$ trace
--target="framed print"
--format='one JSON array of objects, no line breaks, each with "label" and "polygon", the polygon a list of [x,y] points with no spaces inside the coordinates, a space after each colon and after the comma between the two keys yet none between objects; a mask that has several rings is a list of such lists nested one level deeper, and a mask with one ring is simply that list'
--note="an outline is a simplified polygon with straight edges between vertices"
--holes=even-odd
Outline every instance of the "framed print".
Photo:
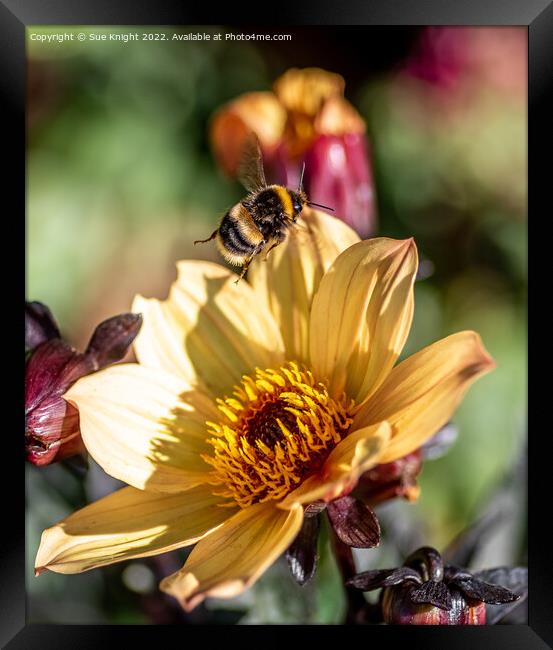
[{"label": "framed print", "polygon": [[548,146],[553,14],[549,3],[386,3],[257,7],[255,16],[231,7],[186,9],[178,3],[71,3],[2,0],[3,93],[8,135],[6,194],[13,200],[9,221],[21,227],[25,250],[25,466],[6,487],[13,510],[3,555],[2,642],[9,648],[69,645],[87,648],[157,630],[179,634],[180,626],[246,628],[241,634],[309,634],[345,626],[349,634],[394,635],[424,647],[547,648],[553,643],[552,610],[543,483],[547,458],[528,427],[528,214],[548,184],[533,179],[548,167],[530,162]]}]

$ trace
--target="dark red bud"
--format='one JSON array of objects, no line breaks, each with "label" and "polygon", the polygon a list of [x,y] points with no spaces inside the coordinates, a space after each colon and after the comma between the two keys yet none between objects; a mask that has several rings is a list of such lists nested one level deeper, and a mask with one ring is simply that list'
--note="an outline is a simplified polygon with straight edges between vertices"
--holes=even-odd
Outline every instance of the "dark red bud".
[{"label": "dark red bud", "polygon": [[70,457],[86,451],[80,435],[79,416],[77,409],[62,398],[58,397],[46,401],[28,415],[26,421],[26,433],[25,438],[26,460],[35,465],[44,465]]},{"label": "dark red bud", "polygon": [[98,325],[92,336],[85,354],[91,360],[94,370],[100,369],[123,358],[138,332],[142,324],[142,318],[141,314],[125,313],[106,320]]},{"label": "dark red bud", "polygon": [[356,548],[372,548],[378,546],[380,542],[380,528],[378,520],[369,506],[362,502],[350,496],[344,496],[329,503],[327,507],[328,517],[337,536],[342,542],[348,546]]},{"label": "dark red bud", "polygon": [[80,353],[59,337],[59,332],[48,308],[40,303],[26,303],[26,346],[41,341],[34,348],[26,364],[25,389],[26,424],[25,437],[26,459],[37,466],[61,460],[84,451],[79,425],[79,414],[75,407],[64,400],[63,396],[70,386],[81,377],[121,359],[136,336],[143,321],[140,314],[123,314],[106,320],[97,327],[85,353]]},{"label": "dark red bud", "polygon": [[305,155],[305,171],[304,184],[309,200],[334,208],[333,215],[347,223],[363,238],[369,237],[376,231],[376,202],[374,194],[374,184],[365,133],[349,133],[342,135],[318,135]]},{"label": "dark red bud", "polygon": [[[413,601],[413,593],[418,587],[411,581],[398,586],[384,589],[382,597],[382,609],[384,620],[387,624],[406,625],[482,625],[486,623],[486,609],[484,603],[467,599],[456,589],[447,589],[450,600],[451,608],[447,610],[432,604],[419,604]],[[431,583],[433,588],[440,584],[446,590],[444,583]]]},{"label": "dark red bud", "polygon": [[43,343],[35,349],[26,366],[25,381],[25,405],[27,414],[38,406],[46,397],[51,398],[62,395],[75,380],[91,371],[93,367],[91,361],[84,355],[78,352],[71,346],[62,340],[58,338]]},{"label": "dark red bud", "polygon": [[56,322],[48,307],[41,302],[25,302],[25,345],[26,351],[33,350],[42,343],[51,339],[60,337],[60,333]]},{"label": "dark red bud", "polygon": [[59,338],[55,338],[40,344],[35,350],[26,365],[25,395],[26,419],[25,439],[26,459],[36,465],[48,464],[80,452],[84,449],[80,435],[78,410],[64,400],[62,396],[69,387],[80,377],[88,373],[93,369],[89,359]]}]

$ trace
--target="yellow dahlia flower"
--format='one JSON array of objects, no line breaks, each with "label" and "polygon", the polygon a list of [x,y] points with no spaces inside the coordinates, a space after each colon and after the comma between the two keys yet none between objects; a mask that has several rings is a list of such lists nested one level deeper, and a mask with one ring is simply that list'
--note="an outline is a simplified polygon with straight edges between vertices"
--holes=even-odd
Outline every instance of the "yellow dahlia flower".
[{"label": "yellow dahlia flower", "polygon": [[233,597],[249,587],[290,546],[301,528],[305,506],[316,500],[329,502],[351,492],[361,474],[377,464],[390,462],[414,451],[447,421],[470,384],[494,365],[476,333],[467,331],[448,336],[395,366],[409,332],[413,313],[417,251],[414,241],[379,238],[362,241],[346,224],[325,214],[306,209],[303,232],[286,240],[267,262],[253,262],[248,282],[234,283],[236,275],[221,266],[209,262],[185,261],[178,263],[178,277],[165,301],[136,297],[132,311],[143,313],[143,327],[135,344],[139,364],[121,364],[80,379],[64,396],[79,409],[82,435],[90,454],[108,473],[130,485],[78,511],[44,532],[36,560],[37,574],[46,569],[62,573],[76,573],[120,561],[157,554],[198,542],[181,570],[161,581],[161,589],[177,598],[188,611],[208,596]]}]

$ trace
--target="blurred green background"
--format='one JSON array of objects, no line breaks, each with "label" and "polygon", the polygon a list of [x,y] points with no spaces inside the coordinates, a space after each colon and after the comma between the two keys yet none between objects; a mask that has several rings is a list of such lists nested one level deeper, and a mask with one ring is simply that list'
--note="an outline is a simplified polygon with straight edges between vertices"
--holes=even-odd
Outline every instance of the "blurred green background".
[{"label": "blurred green background", "polygon": [[[197,31],[224,34],[230,28],[40,28],[28,28],[28,126],[27,297],[50,306],[66,338],[77,347],[84,346],[98,321],[129,309],[135,293],[164,298],[175,275],[175,260],[198,257],[219,261],[213,247],[193,248],[192,241],[211,232],[218,219],[244,192],[218,171],[206,137],[210,115],[222,104],[244,92],[269,89],[275,78],[290,67],[319,66],[345,76],[347,97],[365,118],[372,153],[379,222],[377,234],[394,237],[415,236],[427,276],[416,284],[414,322],[404,356],[459,329],[477,329],[498,368],[475,384],[453,418],[461,433],[447,456],[424,464],[418,504],[390,503],[380,509],[385,539],[379,549],[356,553],[360,568],[385,567],[396,561],[411,538],[441,548],[484,511],[496,507],[509,513],[477,560],[483,567],[525,562],[526,545],[525,418],[526,396],[526,98],[527,34],[526,28],[313,28],[282,30],[293,35],[291,42],[168,41],[39,43],[29,34],[154,32],[170,34]],[[185,623],[190,622],[339,622],[345,605],[336,569],[321,537],[321,564],[314,582],[303,588],[296,586],[281,559],[248,593],[234,601],[212,601],[188,616],[157,592],[157,580],[179,567],[187,551],[178,551],[160,559],[128,563],[71,577],[48,573],[35,580],[32,569],[41,531],[80,506],[111,491],[117,484],[92,463],[86,479],[77,478],[65,467],[27,468],[27,524],[29,620],[33,622]]]}]

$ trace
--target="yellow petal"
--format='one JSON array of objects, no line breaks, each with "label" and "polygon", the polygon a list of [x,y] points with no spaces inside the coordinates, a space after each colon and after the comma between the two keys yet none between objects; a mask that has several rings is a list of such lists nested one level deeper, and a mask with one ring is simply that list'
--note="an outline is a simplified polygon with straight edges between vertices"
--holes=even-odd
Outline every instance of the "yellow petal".
[{"label": "yellow petal", "polygon": [[219,265],[207,262],[183,261],[178,263],[178,279],[172,286],[167,300],[145,299],[137,295],[133,304],[133,311],[143,313],[144,322],[134,346],[140,363],[149,367],[160,368],[182,377],[188,382],[218,396],[231,390],[240,380],[243,374],[250,374],[255,367],[274,367],[283,362],[283,343],[276,324],[265,306],[260,304],[259,298],[245,280],[235,284],[236,275]]},{"label": "yellow petal", "polygon": [[317,377],[327,381],[332,395],[339,397],[344,391],[359,404],[368,398],[384,380],[400,354],[410,329],[413,311],[413,284],[418,264],[416,247],[412,239],[402,241],[385,238],[373,238],[351,246],[340,255],[322,279],[313,301],[310,323],[310,351],[311,363]]},{"label": "yellow petal", "polygon": [[290,545],[301,528],[303,517],[303,508],[297,505],[287,511],[276,508],[272,503],[260,503],[240,511],[211,534],[197,544],[181,570],[163,580],[160,585],[161,589],[178,599],[185,610],[190,611],[207,597],[231,598],[239,594],[253,584],[261,575]]},{"label": "yellow petal", "polygon": [[194,543],[233,515],[233,510],[219,505],[221,499],[212,495],[208,488],[201,486],[183,493],[172,495],[157,494],[126,487],[81,509],[43,532],[35,563],[37,575],[46,569],[59,573],[76,573],[128,559],[155,555]]},{"label": "yellow petal", "polygon": [[381,422],[376,425],[366,427],[353,432],[337,445],[329,456],[320,472],[304,481],[300,487],[291,493],[278,505],[282,508],[288,508],[296,504],[305,504],[317,500],[329,501],[349,493],[355,486],[361,474],[380,462],[380,457],[390,438],[391,428],[387,422]]},{"label": "yellow petal", "polygon": [[315,67],[300,69],[293,68],[287,71],[274,82],[274,91],[280,101],[288,111],[301,113],[309,116],[314,117],[326,100],[334,96],[340,96],[344,94],[345,82],[341,75]]},{"label": "yellow petal", "polygon": [[342,135],[352,133],[364,133],[366,129],[365,123],[362,117],[350,103],[344,98],[339,96],[335,96],[330,98],[324,105],[315,121],[315,129],[317,133],[327,135]]},{"label": "yellow petal", "polygon": [[445,338],[427,347],[405,360],[392,370],[385,382],[358,413],[354,420],[353,427],[364,427],[386,418],[392,426],[392,438],[381,458],[380,463],[390,462],[413,452],[448,421],[468,388],[480,376],[494,368],[494,362],[484,348],[479,335],[471,331],[464,331]]},{"label": "yellow petal", "polygon": [[313,298],[323,275],[342,251],[360,241],[359,236],[343,222],[322,212],[305,208],[302,217],[285,242],[270,253],[266,263],[260,255],[251,265],[248,278],[256,292],[263,294],[280,329],[285,345],[286,357],[300,362],[308,362],[308,349],[309,315]]},{"label": "yellow petal", "polygon": [[212,400],[200,392],[191,388],[182,380],[160,370],[146,368],[137,364],[119,364],[82,378],[71,387],[64,397],[78,407],[83,441],[92,456],[108,474],[138,488],[166,492],[176,492],[186,490],[205,481],[209,466],[201,459],[200,454],[209,451],[205,421],[217,418],[217,412]]},{"label": "yellow petal", "polygon": [[241,159],[246,138],[252,131],[256,133],[264,152],[276,146],[282,135],[286,119],[286,112],[276,97],[272,92],[253,92],[244,94],[221,108],[214,116],[210,125],[210,138],[214,152],[219,162],[227,174],[235,175]]}]

